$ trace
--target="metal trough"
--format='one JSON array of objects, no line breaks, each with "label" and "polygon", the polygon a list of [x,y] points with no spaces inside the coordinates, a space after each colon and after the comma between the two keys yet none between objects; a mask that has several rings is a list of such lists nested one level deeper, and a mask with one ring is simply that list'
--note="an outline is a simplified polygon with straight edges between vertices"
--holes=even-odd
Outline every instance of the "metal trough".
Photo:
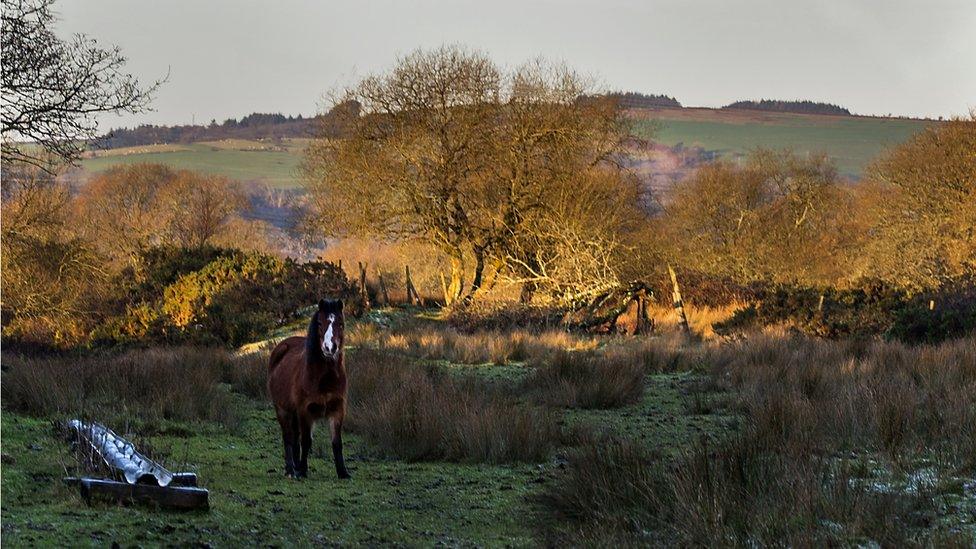
[{"label": "metal trough", "polygon": [[125,503],[129,502],[151,504],[174,509],[195,509],[208,508],[208,490],[197,487],[197,476],[193,473],[173,473],[139,452],[133,444],[103,425],[94,422],[88,423],[76,419],[68,422],[67,427],[76,433],[78,443],[87,445],[118,477],[125,480],[68,477],[65,482],[79,485],[82,497],[89,503],[94,499],[105,499]]}]

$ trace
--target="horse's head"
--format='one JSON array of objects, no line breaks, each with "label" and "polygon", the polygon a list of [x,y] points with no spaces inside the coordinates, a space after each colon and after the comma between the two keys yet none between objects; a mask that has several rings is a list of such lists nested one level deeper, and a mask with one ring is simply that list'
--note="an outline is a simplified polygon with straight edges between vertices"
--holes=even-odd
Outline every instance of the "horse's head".
[{"label": "horse's head", "polygon": [[327,300],[323,299],[319,303],[318,307],[310,322],[306,344],[310,356],[320,356],[327,359],[336,360],[342,351],[344,330],[343,305],[342,300]]}]

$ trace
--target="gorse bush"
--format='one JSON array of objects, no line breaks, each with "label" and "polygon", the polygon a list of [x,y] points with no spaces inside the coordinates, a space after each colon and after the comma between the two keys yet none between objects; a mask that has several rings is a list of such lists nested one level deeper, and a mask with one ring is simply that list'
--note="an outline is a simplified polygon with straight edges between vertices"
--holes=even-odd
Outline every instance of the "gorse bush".
[{"label": "gorse bush", "polygon": [[120,285],[131,290],[122,294],[119,314],[109,318],[93,334],[93,340],[109,342],[132,341],[183,341],[214,342],[238,345],[261,338],[271,328],[289,320],[297,310],[325,296],[331,296],[348,299],[351,313],[358,312],[358,300],[350,282],[336,265],[323,262],[300,263],[260,253],[208,248],[190,250],[168,248],[148,251],[139,270],[125,273]]}]

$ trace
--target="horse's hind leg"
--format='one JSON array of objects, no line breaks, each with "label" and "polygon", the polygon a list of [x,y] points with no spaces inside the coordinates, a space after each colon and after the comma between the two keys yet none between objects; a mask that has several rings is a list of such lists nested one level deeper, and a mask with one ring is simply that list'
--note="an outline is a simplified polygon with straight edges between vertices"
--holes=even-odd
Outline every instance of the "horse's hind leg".
[{"label": "horse's hind leg", "polygon": [[296,477],[295,459],[298,442],[298,420],[297,415],[281,410],[277,410],[277,416],[282,432],[284,450],[285,468],[285,475],[288,477]]},{"label": "horse's hind leg", "polygon": [[313,421],[307,417],[299,417],[300,447],[299,458],[296,464],[296,476],[300,478],[306,477],[308,473],[308,456],[311,448],[312,440],[312,435]]},{"label": "horse's hind leg", "polygon": [[341,436],[343,416],[341,413],[329,417],[330,430],[332,439],[331,441],[335,467],[337,474],[340,479],[347,479],[351,477],[346,468],[344,462],[342,447],[342,440]]}]

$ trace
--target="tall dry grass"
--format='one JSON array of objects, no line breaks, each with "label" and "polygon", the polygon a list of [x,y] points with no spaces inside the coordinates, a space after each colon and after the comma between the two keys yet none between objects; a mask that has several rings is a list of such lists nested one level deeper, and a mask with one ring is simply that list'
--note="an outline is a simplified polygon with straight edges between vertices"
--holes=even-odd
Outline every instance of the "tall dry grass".
[{"label": "tall dry grass", "polygon": [[363,324],[350,331],[349,344],[390,352],[402,353],[417,358],[447,361],[464,364],[503,364],[514,361],[538,360],[558,351],[595,349],[601,341],[593,336],[572,334],[558,330],[535,332],[527,330],[491,331],[472,333],[461,333],[449,327],[427,325],[418,327],[407,327],[393,331],[380,330],[375,324]]},{"label": "tall dry grass", "polygon": [[[912,347],[886,342],[834,342],[769,334],[726,345],[705,344],[691,353],[708,364],[713,384],[734,390],[736,407],[745,421],[739,435],[719,443],[697,445],[677,458],[664,458],[631,441],[605,441],[572,452],[566,471],[539,496],[540,523],[547,542],[554,545],[813,546],[873,542],[886,546],[928,544],[973,545],[971,529],[929,529],[936,517],[947,510],[933,495],[934,486],[922,485],[907,491],[872,488],[873,483],[863,481],[862,465],[883,463],[889,471],[911,473],[918,462],[935,463],[940,475],[972,475],[976,469],[976,339],[970,338],[929,347]],[[671,355],[679,363],[690,350],[678,348]]]},{"label": "tall dry grass", "polygon": [[521,385],[525,393],[532,395],[539,401],[549,406],[580,408],[614,408],[636,403],[640,400],[644,392],[645,366],[637,361],[613,361],[592,352],[557,351],[536,366],[533,372]]},{"label": "tall dry grass", "polygon": [[350,382],[348,426],[351,430],[365,438],[386,455],[412,461],[436,460],[497,463],[519,461],[535,462],[544,461],[553,449],[561,443],[563,435],[554,415],[547,410],[516,399],[512,392],[502,387],[494,387],[478,378],[453,376],[439,369],[414,363],[399,355],[381,351],[358,350],[347,358]]},{"label": "tall dry grass", "polygon": [[79,415],[98,418],[105,422],[137,420],[215,421],[233,427],[238,421],[229,391],[221,384],[229,384],[231,390],[251,396],[262,396],[267,362],[256,356],[237,357],[222,348],[198,347],[162,347],[89,355],[66,355],[38,358],[5,354],[3,358],[2,397],[4,409],[44,417]]}]

